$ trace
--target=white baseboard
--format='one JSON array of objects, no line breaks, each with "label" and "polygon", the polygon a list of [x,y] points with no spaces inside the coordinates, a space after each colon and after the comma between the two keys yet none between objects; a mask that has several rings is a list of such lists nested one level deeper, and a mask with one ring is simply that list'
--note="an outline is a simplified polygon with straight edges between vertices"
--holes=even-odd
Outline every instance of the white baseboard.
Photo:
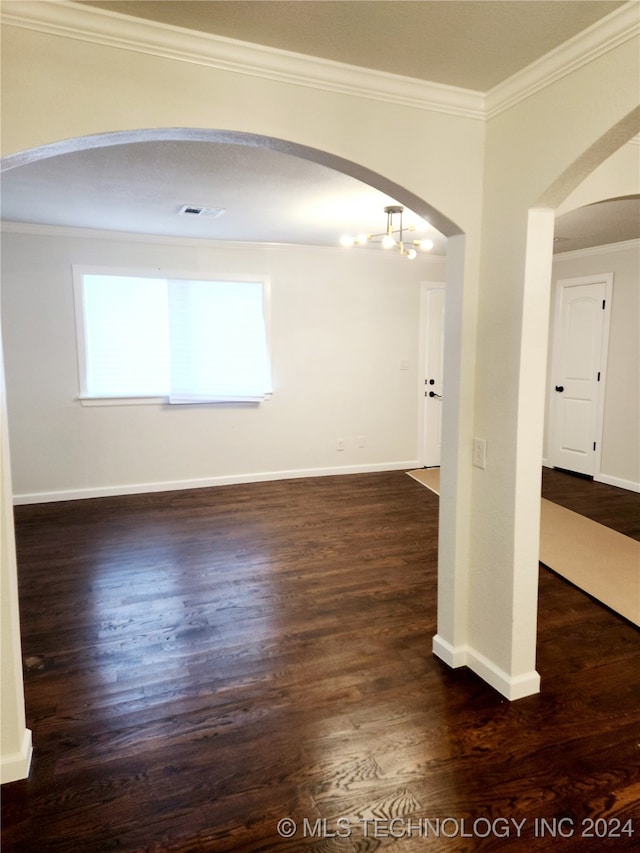
[{"label": "white baseboard", "polygon": [[620,488],[635,492],[640,492],[640,483],[626,480],[621,478],[614,477],[604,474],[599,474],[594,477],[595,481]]},{"label": "white baseboard", "polygon": [[452,668],[466,666],[505,697],[512,701],[540,692],[540,676],[535,670],[519,676],[511,676],[483,655],[467,645],[454,647],[439,635],[433,637],[432,652]]},{"label": "white baseboard", "polygon": [[535,670],[516,676],[511,676],[483,655],[470,647],[467,647],[467,666],[509,700],[513,701],[540,692],[540,676]]},{"label": "white baseboard", "polygon": [[19,751],[0,758],[0,782],[3,784],[28,778],[33,751],[32,742],[32,733],[30,729],[25,729],[21,747]]},{"label": "white baseboard", "polygon": [[[640,492],[640,482],[631,481],[601,473],[598,473],[593,476],[594,481],[599,482],[616,487],[635,492]],[[543,466],[553,468],[553,465],[547,460],[543,458]]]},{"label": "white baseboard", "polygon": [[433,637],[432,646],[432,652],[451,668],[458,668],[467,664],[467,645],[455,647],[446,641],[441,635],[438,634]]},{"label": "white baseboard", "polygon": [[204,488],[228,485],[313,477],[380,472],[398,470],[409,470],[420,467],[417,459],[401,462],[377,463],[338,467],[268,472],[262,472],[175,481],[127,484],[77,489],[15,494],[13,500],[14,505],[20,505],[147,493]]}]

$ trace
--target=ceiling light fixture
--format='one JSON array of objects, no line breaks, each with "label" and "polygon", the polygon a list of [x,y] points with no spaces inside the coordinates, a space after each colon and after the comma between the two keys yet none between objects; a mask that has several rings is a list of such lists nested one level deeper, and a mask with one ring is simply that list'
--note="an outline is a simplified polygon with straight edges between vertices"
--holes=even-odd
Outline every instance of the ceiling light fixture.
[{"label": "ceiling light fixture", "polygon": [[380,242],[385,249],[394,248],[409,259],[415,259],[417,253],[416,249],[427,251],[431,250],[435,244],[430,240],[412,240],[406,244],[404,240],[404,233],[408,231],[413,233],[416,229],[415,224],[403,229],[403,222],[402,218],[404,207],[399,205],[385,206],[384,211],[387,216],[387,226],[385,232],[378,234],[360,234],[356,236],[344,235],[340,240],[341,245],[348,247],[363,245],[369,242]]}]

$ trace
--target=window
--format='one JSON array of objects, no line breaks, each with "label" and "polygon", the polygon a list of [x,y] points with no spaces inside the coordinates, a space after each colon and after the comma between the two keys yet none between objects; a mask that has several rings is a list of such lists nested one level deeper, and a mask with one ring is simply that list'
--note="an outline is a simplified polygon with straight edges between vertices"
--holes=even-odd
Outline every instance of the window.
[{"label": "window", "polygon": [[137,398],[168,398],[171,403],[259,401],[271,393],[266,320],[269,290],[268,278],[209,280],[124,274],[74,268],[81,400],[131,400]]}]

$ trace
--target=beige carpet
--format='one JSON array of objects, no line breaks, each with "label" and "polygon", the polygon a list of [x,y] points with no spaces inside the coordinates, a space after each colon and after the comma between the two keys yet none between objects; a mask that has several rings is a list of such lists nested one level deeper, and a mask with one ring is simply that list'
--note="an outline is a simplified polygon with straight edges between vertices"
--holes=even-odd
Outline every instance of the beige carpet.
[{"label": "beige carpet", "polygon": [[[550,501],[541,498],[540,561],[555,572],[626,618],[633,623],[640,626],[640,542],[619,533]],[[439,495],[439,468],[432,468],[406,472],[413,478]]]}]

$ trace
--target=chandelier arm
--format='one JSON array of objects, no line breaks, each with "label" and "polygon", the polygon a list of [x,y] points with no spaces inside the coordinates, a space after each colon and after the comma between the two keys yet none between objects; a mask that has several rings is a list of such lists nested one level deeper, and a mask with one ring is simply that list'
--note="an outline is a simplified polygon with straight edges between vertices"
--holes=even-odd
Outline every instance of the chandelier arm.
[{"label": "chandelier arm", "polygon": [[[367,242],[382,242],[385,248],[396,248],[400,254],[412,259],[416,257],[416,252],[414,246],[421,247],[421,242],[417,240],[413,240],[410,244],[411,248],[405,248],[403,234],[404,230],[411,232],[416,230],[415,225],[410,225],[405,229],[403,225],[403,207],[399,205],[388,205],[384,210],[387,216],[387,227],[386,232],[366,235]],[[394,228],[394,216],[399,216],[399,227]],[[349,245],[352,245],[354,241],[350,240]],[[362,240],[356,240],[357,243],[362,243]]]}]

